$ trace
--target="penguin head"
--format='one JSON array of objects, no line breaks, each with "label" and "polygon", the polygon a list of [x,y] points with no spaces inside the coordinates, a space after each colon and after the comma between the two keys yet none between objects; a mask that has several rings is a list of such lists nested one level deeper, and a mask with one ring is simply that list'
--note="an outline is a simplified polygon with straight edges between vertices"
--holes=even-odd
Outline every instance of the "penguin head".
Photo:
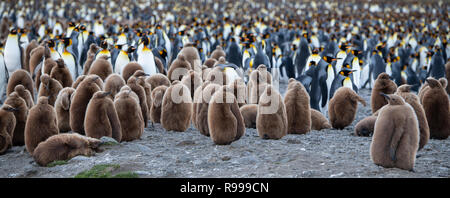
[{"label": "penguin head", "polygon": [[9,34],[12,35],[17,35],[18,33],[18,29],[16,28],[12,28],[14,29],[11,29]]},{"label": "penguin head", "polygon": [[332,63],[332,62],[337,60],[337,59],[327,55],[325,56],[323,56],[323,60],[324,60],[328,63]]},{"label": "penguin head", "polygon": [[70,47],[68,46],[72,45],[72,39],[67,37],[60,39],[61,43],[62,41],[65,47]]},{"label": "penguin head", "polygon": [[134,77],[149,76],[149,74],[147,74],[142,70],[138,70],[133,74],[133,78]]},{"label": "penguin head", "polygon": [[136,49],[134,46],[130,46],[127,50],[127,53],[132,53],[137,50]]},{"label": "penguin head", "polygon": [[60,68],[64,68],[65,67],[65,63],[63,59],[61,58],[60,58],[56,60],[57,66]]},{"label": "penguin head", "polygon": [[48,105],[49,103],[48,104],[49,98],[50,97],[42,96],[40,98],[39,96],[38,103],[40,105]]},{"label": "penguin head", "polygon": [[413,85],[404,84],[402,85],[397,88],[397,92],[402,92],[402,93],[406,92],[410,92],[411,89]]},{"label": "penguin head", "polygon": [[54,48],[56,45],[55,41],[52,39],[51,39],[47,41],[47,46],[50,48]]},{"label": "penguin head", "polygon": [[382,92],[378,93],[385,98],[387,102],[388,100],[388,104],[391,105],[404,105],[405,103],[405,102],[402,97],[394,94],[386,94]]},{"label": "penguin head", "polygon": [[318,48],[315,48],[312,50],[312,54],[318,54],[319,53],[319,49]]},{"label": "penguin head", "polygon": [[106,49],[108,48],[108,44],[106,40],[106,39],[102,41],[101,40],[100,46],[101,48]]}]

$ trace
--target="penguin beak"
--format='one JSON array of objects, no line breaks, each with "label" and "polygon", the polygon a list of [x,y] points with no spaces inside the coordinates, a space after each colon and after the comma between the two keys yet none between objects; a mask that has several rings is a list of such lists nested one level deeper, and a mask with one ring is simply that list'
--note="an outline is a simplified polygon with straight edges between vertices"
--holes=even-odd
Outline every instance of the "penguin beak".
[{"label": "penguin beak", "polygon": [[103,95],[104,97],[110,95],[111,94],[110,90],[109,92],[105,92]]},{"label": "penguin beak", "polygon": [[144,76],[150,76],[150,74],[146,74],[148,73],[144,74]]},{"label": "penguin beak", "polygon": [[384,97],[388,100],[391,98],[386,94],[382,92],[380,92],[380,95]]},{"label": "penguin beak", "polygon": [[17,108],[10,107],[6,107],[5,110],[9,112],[16,112],[20,110]]}]

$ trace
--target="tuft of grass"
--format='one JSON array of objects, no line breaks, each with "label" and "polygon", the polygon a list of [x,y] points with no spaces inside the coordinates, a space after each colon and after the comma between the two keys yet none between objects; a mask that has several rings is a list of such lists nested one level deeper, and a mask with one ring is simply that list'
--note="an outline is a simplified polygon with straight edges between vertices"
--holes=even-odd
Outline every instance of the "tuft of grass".
[{"label": "tuft of grass", "polygon": [[122,172],[115,175],[110,178],[139,178],[137,174],[133,172],[127,171],[129,172]]},{"label": "tuft of grass", "polygon": [[96,165],[89,170],[84,171],[76,175],[75,178],[138,178],[138,174],[131,172],[122,172],[115,174],[112,173],[121,167],[117,164],[99,164],[101,165]]},{"label": "tuft of grass", "polygon": [[68,161],[64,160],[57,160],[52,162],[48,164],[47,163],[47,167],[54,167],[56,166],[68,164]]}]

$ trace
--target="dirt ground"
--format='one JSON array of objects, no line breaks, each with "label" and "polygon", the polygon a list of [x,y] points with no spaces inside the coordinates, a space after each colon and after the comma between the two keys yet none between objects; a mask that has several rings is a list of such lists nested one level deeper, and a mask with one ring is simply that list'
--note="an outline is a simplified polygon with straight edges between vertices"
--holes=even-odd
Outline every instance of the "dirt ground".
[{"label": "dirt ground", "polygon": [[[91,157],[79,156],[69,160],[67,164],[51,167],[41,167],[37,165],[23,147],[14,147],[5,154],[0,156],[0,177],[73,177],[79,173],[100,164],[120,164],[120,171],[130,171],[135,173],[140,177],[326,177],[450,177],[450,140],[431,140],[418,154],[413,172],[394,168],[384,168],[376,165],[371,161],[369,152],[371,137],[355,137],[353,130],[357,122],[370,114],[370,90],[362,90],[358,93],[369,103],[365,108],[359,105],[357,116],[354,122],[343,130],[333,130],[312,131],[304,135],[288,135],[279,140],[263,140],[258,135],[256,129],[246,129],[245,135],[241,139],[226,146],[215,145],[210,138],[202,135],[193,126],[184,132],[165,131],[159,124],[151,125],[145,131],[141,139],[134,141],[106,147],[104,152]],[[286,85],[281,84],[281,93],[285,92]]]}]

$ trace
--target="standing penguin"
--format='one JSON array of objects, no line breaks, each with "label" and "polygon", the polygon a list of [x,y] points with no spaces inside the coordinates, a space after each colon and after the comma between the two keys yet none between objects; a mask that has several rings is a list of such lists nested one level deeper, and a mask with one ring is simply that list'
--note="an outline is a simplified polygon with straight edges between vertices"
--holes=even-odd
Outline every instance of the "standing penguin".
[{"label": "standing penguin", "polygon": [[410,92],[412,85],[402,85],[400,86],[399,86],[395,94],[401,96],[405,101],[406,102],[412,106],[415,112],[418,119],[420,135],[419,146],[419,150],[423,148],[427,143],[430,135],[428,123],[423,107],[420,103],[419,99],[417,95],[411,92]]},{"label": "standing penguin", "polygon": [[23,68],[22,67],[22,50],[19,43],[19,38],[18,33],[16,28],[12,28],[14,29],[11,29],[6,41],[4,55],[5,61],[5,65],[8,71],[10,77],[16,70]]},{"label": "standing penguin", "polygon": [[357,103],[359,102],[365,106],[366,104],[363,98],[356,94],[352,89],[345,87],[340,87],[336,92],[332,99],[330,100],[329,107],[329,118],[331,123],[334,128],[338,129],[342,129],[351,124],[355,118],[358,104]]},{"label": "standing penguin", "polygon": [[120,75],[122,74],[123,70],[127,64],[131,61],[132,61],[131,56],[135,51],[137,49],[131,45],[126,51],[122,49],[120,49],[120,51],[116,59],[115,58],[114,68],[114,72]]},{"label": "standing penguin", "polygon": [[61,56],[64,61],[69,69],[72,76],[72,79],[76,79],[80,74],[81,76],[82,69],[77,62],[77,58],[74,53],[73,51],[73,47],[71,48],[70,48],[72,45],[72,39],[70,38],[65,38],[60,41],[64,44],[63,50]]},{"label": "standing penguin", "polygon": [[0,42],[0,103],[3,103],[6,98],[6,91],[8,82],[9,74],[5,65],[4,59],[4,55],[3,44],[4,43]]},{"label": "standing penguin", "polygon": [[112,66],[110,62],[108,60],[109,57],[105,55],[102,55],[98,57],[97,58],[92,64],[90,69],[89,70],[88,74],[95,74],[99,76],[102,80],[103,81],[105,81],[108,76],[113,72]]},{"label": "standing penguin", "polygon": [[75,89],[71,87],[67,87],[62,89],[59,93],[55,102],[55,108],[57,116],[58,126],[60,132],[66,132],[71,130],[70,123],[70,109],[72,96],[75,91]]},{"label": "standing penguin", "polygon": [[370,153],[372,161],[376,164],[388,168],[395,167],[407,170],[413,170],[414,165],[419,143],[419,130],[417,118],[412,107],[408,104],[399,96],[392,94],[388,95],[381,93],[388,101],[388,105],[387,105],[381,109],[375,124],[375,128],[370,147]]},{"label": "standing penguin", "polygon": [[31,94],[23,85],[19,84],[14,88],[14,92],[16,92],[21,98],[25,100],[26,103],[28,108],[29,109],[34,106],[34,102],[32,98]]},{"label": "standing penguin", "polygon": [[48,105],[49,103],[53,107],[57,97],[57,96],[60,90],[63,89],[63,88],[60,83],[56,80],[50,77],[49,75],[45,74],[41,76],[41,82],[42,82],[39,89],[39,93],[38,95],[39,97],[43,96],[47,96],[48,98]]},{"label": "standing penguin", "polygon": [[213,83],[204,83],[204,84],[196,89],[194,96],[193,113],[192,120],[195,126],[200,132],[201,134],[206,136],[210,136],[210,134],[208,124],[208,110],[210,103],[212,97],[215,92],[222,88],[220,85]]},{"label": "standing penguin", "polygon": [[114,100],[114,104],[120,123],[122,134],[122,141],[131,141],[140,138],[143,133],[144,129],[144,122],[142,114],[139,103],[138,97],[133,91],[129,90],[123,90],[117,94]]},{"label": "standing penguin", "polygon": [[50,73],[50,77],[58,81],[59,81],[63,88],[66,87],[71,87],[73,83],[73,78],[72,80],[70,72],[65,64],[63,59],[59,58],[61,59],[56,60],[57,66],[52,68]]},{"label": "standing penguin", "polygon": [[107,92],[111,92],[110,96],[111,96],[110,98],[114,100],[115,96],[119,93],[121,88],[126,85],[125,81],[123,80],[122,76],[121,76],[117,74],[110,74],[106,79],[104,85],[103,90]]},{"label": "standing penguin", "polygon": [[10,76],[7,87],[7,91],[6,93],[8,96],[14,91],[15,87],[19,84],[23,85],[31,94],[34,101],[34,94],[33,81],[29,73],[26,71],[22,69],[20,69],[16,71]]},{"label": "standing penguin", "polygon": [[[236,98],[232,92],[229,92],[224,89],[220,90],[217,90],[212,97],[208,109],[208,117],[207,119],[209,131],[210,136],[214,143],[220,145],[226,145],[241,138],[245,131],[244,121],[239,109],[239,107]],[[210,86],[215,86],[211,84]]]},{"label": "standing penguin", "polygon": [[392,94],[396,91],[397,87],[397,86],[390,78],[388,74],[383,72],[378,77],[375,82],[372,90],[371,99],[371,103],[372,113],[374,113],[379,109],[385,105],[387,104],[387,102],[382,95],[378,94],[381,92],[387,94]]},{"label": "standing penguin", "polygon": [[311,130],[311,120],[310,107],[309,96],[306,90],[302,84],[294,79],[290,79],[290,81],[288,85],[288,89],[285,96],[284,101],[286,108],[288,127],[288,133],[293,134],[305,134]]},{"label": "standing penguin", "polygon": [[142,41],[144,45],[142,50],[138,52],[138,57],[137,61],[143,68],[144,72],[148,74],[153,75],[157,73],[162,73],[162,71],[158,71],[156,66],[155,63],[155,59],[153,54],[151,50],[147,47],[149,43],[149,40],[147,36],[142,37]]},{"label": "standing penguin", "polygon": [[2,154],[12,147],[12,138],[13,134],[16,124],[16,120],[14,114],[12,113],[18,110],[6,104],[4,104],[0,109],[0,154]]},{"label": "standing penguin", "polygon": [[[147,98],[145,88],[139,84],[139,80],[138,77],[134,76],[133,76],[129,78],[127,82],[127,86],[131,88],[131,90],[137,94],[139,98],[139,103],[141,107],[141,111],[143,116],[145,127],[147,127],[149,118]],[[135,72],[143,72],[139,70]]]},{"label": "standing penguin", "polygon": [[153,89],[151,95],[152,99],[152,103],[150,109],[150,118],[153,124],[154,123],[161,123],[161,108],[163,100],[163,97],[168,87],[169,86],[162,85]]},{"label": "standing penguin", "polygon": [[24,136],[24,132],[28,114],[29,110],[24,99],[20,97],[18,93],[14,92],[9,95],[4,104],[6,104],[10,106],[16,110],[13,112],[16,119],[16,122],[13,135],[11,133],[12,139],[12,144],[15,146],[21,146],[25,144]]},{"label": "standing penguin", "polygon": [[287,115],[285,105],[280,94],[271,85],[267,85],[266,89],[261,96],[259,100],[258,107],[258,111],[256,123],[256,126],[259,136],[264,139],[279,139],[286,135],[288,130],[288,126]]},{"label": "standing penguin", "polygon": [[113,102],[108,96],[111,92],[97,91],[89,102],[86,112],[86,116],[84,121],[84,125],[86,136],[99,139],[104,136],[110,137],[114,138],[117,142],[120,142],[122,137],[121,124],[118,116]]},{"label": "standing penguin", "polygon": [[181,132],[186,131],[190,124],[192,113],[192,100],[189,89],[179,81],[175,81],[166,91],[163,98],[161,120],[162,127],[168,131],[177,131]]},{"label": "standing penguin", "polygon": [[422,103],[427,119],[430,131],[430,137],[437,139],[447,139],[450,134],[450,105],[449,98],[445,90],[447,83],[446,79],[442,78],[443,82],[437,80],[432,78],[427,78],[426,82],[427,82],[429,89],[424,93]]},{"label": "standing penguin", "polygon": [[28,115],[24,135],[25,133],[25,143],[27,151],[31,154],[33,154],[34,150],[38,145],[39,143],[44,141],[51,136],[59,133],[57,122],[57,117],[55,109],[48,103],[48,97],[39,97],[37,104],[32,108],[30,110]]},{"label": "standing penguin", "polygon": [[101,90],[101,87],[95,82],[101,78],[96,75],[90,75],[85,77],[85,78],[79,85],[73,95],[72,101],[70,107],[70,124],[72,131],[79,133],[83,135],[85,134],[84,123],[86,113],[86,109],[90,100],[95,93]]}]

